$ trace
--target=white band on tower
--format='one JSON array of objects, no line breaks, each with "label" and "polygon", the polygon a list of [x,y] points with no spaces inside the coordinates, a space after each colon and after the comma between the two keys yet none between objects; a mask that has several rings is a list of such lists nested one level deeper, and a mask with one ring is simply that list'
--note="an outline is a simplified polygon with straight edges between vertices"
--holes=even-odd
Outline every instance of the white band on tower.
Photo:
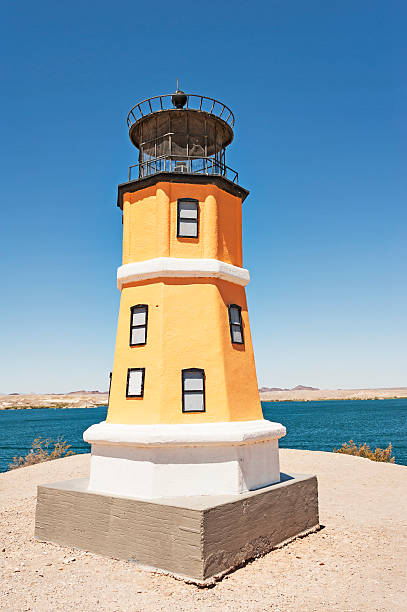
[{"label": "white band on tower", "polygon": [[117,273],[117,278],[118,288],[121,290],[124,284],[142,281],[148,279],[164,277],[201,278],[217,278],[231,282],[242,286],[246,286],[250,279],[249,270],[214,259],[159,257],[153,259],[125,264],[119,267]]},{"label": "white band on tower", "polygon": [[126,445],[144,447],[161,446],[189,446],[246,445],[278,439],[286,435],[286,428],[279,423],[272,422],[263,419],[252,421],[239,421],[186,424],[155,424],[151,425],[118,424],[103,422],[91,426],[84,432],[83,437],[86,442],[110,445]]}]

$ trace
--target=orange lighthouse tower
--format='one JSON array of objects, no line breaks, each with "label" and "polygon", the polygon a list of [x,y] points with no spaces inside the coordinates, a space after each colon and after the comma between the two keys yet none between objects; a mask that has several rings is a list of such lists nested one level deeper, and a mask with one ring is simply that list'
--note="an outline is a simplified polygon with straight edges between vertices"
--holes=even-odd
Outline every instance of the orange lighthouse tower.
[{"label": "orange lighthouse tower", "polygon": [[118,206],[123,210],[123,261],[116,274],[121,299],[107,420],[87,429],[83,438],[92,445],[89,491],[151,498],[168,496],[240,493],[279,482],[278,439],[286,433],[283,426],[263,419],[259,397],[245,291],[250,274],[242,265],[242,205],[249,192],[238,184],[238,174],[226,165],[225,152],[233,137],[234,115],[226,105],[215,100],[177,90],[174,94],[156,96],[133,106],[127,119],[131,141],[139,151],[139,164],[130,168],[128,182],[118,186]]},{"label": "orange lighthouse tower", "polygon": [[129,180],[118,188],[118,205],[123,211],[123,260],[116,276],[121,299],[107,419],[84,431],[84,438],[91,446],[90,477],[38,486],[34,537],[163,570],[198,584],[210,584],[231,570],[284,542],[319,528],[317,477],[310,475],[280,474],[278,443],[285,432],[283,425],[263,419],[259,398],[245,292],[250,275],[242,260],[242,204],[249,193],[238,184],[238,175],[226,165],[225,152],[233,137],[234,115],[227,106],[210,98],[177,92],[152,98],[135,105],[128,115],[130,139],[139,151],[139,164],[130,168]]}]

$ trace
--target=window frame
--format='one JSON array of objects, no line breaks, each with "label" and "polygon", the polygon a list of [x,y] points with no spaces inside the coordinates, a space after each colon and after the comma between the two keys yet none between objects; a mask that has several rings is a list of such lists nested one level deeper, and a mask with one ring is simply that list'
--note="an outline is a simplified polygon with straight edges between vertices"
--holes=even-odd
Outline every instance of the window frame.
[{"label": "window frame", "polygon": [[111,386],[112,382],[112,372],[113,371],[109,372],[109,382],[108,399],[108,407],[109,409],[110,401]]},{"label": "window frame", "polygon": [[[200,213],[199,200],[192,198],[178,198],[177,203],[177,238],[189,239],[196,240],[199,238],[199,219]],[[187,236],[180,234],[180,224],[181,220],[180,214],[181,210],[181,206],[180,206],[182,202],[191,202],[196,204],[197,215],[196,222],[196,236]]]},{"label": "window frame", "polygon": [[[143,398],[144,396],[144,390],[145,372],[145,368],[128,368],[127,372],[126,393],[126,398]],[[133,371],[141,371],[142,373],[141,388],[141,393],[137,395],[129,395],[128,390],[129,392],[130,373]]]},{"label": "window frame", "polygon": [[[132,347],[139,346],[143,346],[147,344],[148,320],[148,304],[138,304],[130,307],[130,329],[129,346]],[[141,307],[145,309],[145,323],[141,325],[133,325],[133,316],[134,310]],[[145,328],[145,341],[137,343],[132,343],[132,335],[133,329],[138,329],[140,328]]]},{"label": "window frame", "polygon": [[[205,370],[201,368],[186,368],[181,371],[182,376],[181,377],[182,404],[182,413],[187,414],[198,414],[206,412],[206,390],[205,381],[206,377],[205,374]],[[198,372],[202,374],[202,384],[203,386],[202,391],[198,390],[189,390],[185,391],[184,386],[186,374],[192,372]],[[198,394],[203,395],[203,410],[185,410],[185,394],[190,395],[196,395]]]},{"label": "window frame", "polygon": [[[229,304],[228,307],[229,326],[231,339],[232,344],[244,345],[244,339],[243,322],[241,313],[242,309],[240,305],[234,304]],[[242,340],[240,342],[233,339],[233,327],[236,327],[239,326]],[[231,312],[233,308],[237,309],[239,313],[239,323],[233,323],[232,320]]]}]

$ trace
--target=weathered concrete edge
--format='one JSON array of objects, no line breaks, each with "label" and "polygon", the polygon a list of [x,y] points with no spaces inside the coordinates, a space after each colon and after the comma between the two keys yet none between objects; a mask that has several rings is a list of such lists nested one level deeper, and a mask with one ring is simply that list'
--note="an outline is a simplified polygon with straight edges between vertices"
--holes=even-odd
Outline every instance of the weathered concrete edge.
[{"label": "weathered concrete edge", "polygon": [[[77,545],[58,530],[59,515],[56,520],[58,536],[55,538],[55,529],[52,525],[52,511],[46,510],[47,519],[51,518],[50,532],[43,537],[37,534],[37,515],[35,539],[42,541],[51,541],[60,545],[91,551],[104,557],[119,558],[135,563],[139,567],[157,573],[163,573],[199,586],[211,586],[229,573],[255,559],[319,529],[317,482],[316,476],[300,475],[296,478],[286,475],[284,482],[237,496],[210,496],[210,501],[197,503],[197,498],[158,500],[145,500],[93,493],[86,490],[87,478],[38,486],[39,498],[43,498],[41,491],[51,496],[51,507],[53,502],[52,496],[62,497],[79,495],[79,507],[88,504],[84,499],[89,496],[93,503],[102,504],[105,508],[123,503],[128,506],[133,503],[136,514],[151,506],[149,512],[155,514],[154,507],[161,514],[165,507],[173,510],[171,518],[173,524],[170,530],[180,528],[178,515],[184,518],[186,510],[190,517],[195,516],[193,534],[182,536],[179,544],[181,553],[193,543],[190,537],[194,538],[196,552],[200,558],[191,559],[192,567],[188,562],[179,564],[176,559],[168,559],[171,568],[158,568],[157,557],[152,564],[137,560],[131,555],[138,555],[141,551],[130,549],[126,555],[126,547],[118,553],[114,545],[91,547],[89,540]],[[245,518],[245,507],[253,513],[265,503],[271,509],[270,520],[257,521],[257,527]],[[218,528],[216,515],[221,523],[226,521],[226,530],[221,529],[219,545],[214,554],[208,556],[205,543]],[[227,528],[230,511],[237,518],[232,522],[239,532],[238,537],[231,540],[231,531]],[[292,517],[288,519],[288,525],[280,524],[279,513],[287,514],[287,505]],[[277,527],[277,539],[270,536],[270,529],[273,525],[273,516]],[[91,538],[97,537],[103,524],[99,519]],[[86,516],[80,515],[79,527],[86,525]],[[205,515],[210,516],[212,510],[216,517],[206,522]],[[141,537],[145,544],[148,534],[141,532]],[[187,573],[177,571],[177,567],[184,567]],[[113,525],[113,538],[118,533]],[[44,536],[44,524],[39,530]],[[290,534],[279,542],[278,538]],[[66,515],[61,521],[67,521]],[[200,538],[201,543],[196,549]]]},{"label": "weathered concrete edge", "polygon": [[210,495],[181,497],[166,497],[149,499],[145,498],[121,496],[109,493],[89,491],[87,487],[89,480],[88,478],[82,478],[46,483],[37,486],[37,491],[42,487],[60,489],[81,492],[91,495],[96,495],[109,498],[125,499],[140,502],[150,503],[172,507],[199,510],[201,511],[226,504],[229,504],[273,490],[285,487],[290,484],[294,479],[297,482],[317,477],[315,475],[294,473],[290,474],[281,473],[281,482],[273,484],[269,486],[239,494],[219,495],[214,496]]},{"label": "weathered concrete edge", "polygon": [[202,580],[179,573],[174,573],[166,570],[129,560],[128,562],[133,563],[139,569],[152,573],[165,575],[184,582],[187,584],[192,584],[202,588],[207,588],[213,586],[235,571],[251,563],[257,559],[265,556],[271,552],[282,548],[297,540],[320,531],[324,527],[318,524],[299,533],[273,546],[268,549],[258,553],[233,566],[210,577]]}]

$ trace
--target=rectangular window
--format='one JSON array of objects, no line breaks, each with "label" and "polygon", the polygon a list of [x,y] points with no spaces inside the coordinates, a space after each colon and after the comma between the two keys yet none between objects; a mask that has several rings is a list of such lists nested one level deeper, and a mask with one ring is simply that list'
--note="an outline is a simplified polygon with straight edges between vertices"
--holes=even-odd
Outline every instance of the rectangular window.
[{"label": "rectangular window", "polygon": [[126,397],[143,397],[144,392],[144,388],[145,368],[129,368],[127,374]]},{"label": "rectangular window", "polygon": [[112,379],[112,372],[110,372],[109,375],[109,382],[108,399],[108,406],[109,408],[110,400],[111,387]]},{"label": "rectangular window", "polygon": [[243,327],[242,322],[241,311],[241,307],[234,304],[228,305],[229,317],[229,322],[231,338],[232,343],[240,344],[244,344]]},{"label": "rectangular window", "polygon": [[194,238],[198,238],[199,205],[198,200],[188,199],[179,199],[177,207],[177,237]]},{"label": "rectangular window", "polygon": [[140,304],[135,306],[131,307],[130,330],[130,346],[142,345],[146,344],[147,338],[148,307],[148,305]]},{"label": "rectangular window", "polygon": [[205,412],[205,374],[203,369],[193,368],[182,370],[182,412]]}]

